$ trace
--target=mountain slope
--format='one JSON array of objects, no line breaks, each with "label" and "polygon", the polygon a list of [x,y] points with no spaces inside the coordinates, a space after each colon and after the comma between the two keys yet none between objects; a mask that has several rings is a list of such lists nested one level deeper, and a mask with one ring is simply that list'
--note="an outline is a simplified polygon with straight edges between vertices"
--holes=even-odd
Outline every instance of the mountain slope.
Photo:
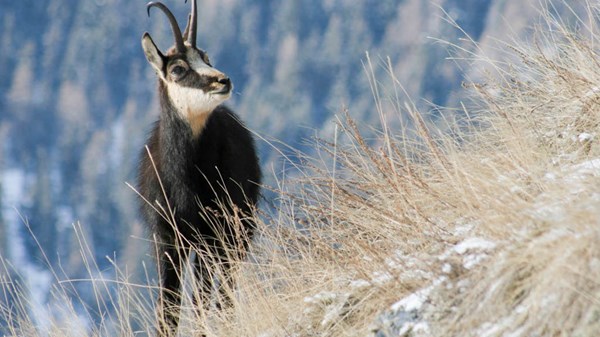
[{"label": "mountain slope", "polygon": [[[145,234],[138,220],[136,194],[124,184],[134,180],[136,160],[151,124],[156,117],[155,77],[142,56],[139,40],[144,29],[152,32],[162,49],[168,46],[171,38],[165,20],[157,15],[147,19],[144,2],[111,0],[88,2],[56,0],[44,2],[2,2],[0,6],[0,137],[2,141],[2,222],[2,254],[27,279],[25,269],[45,271],[48,264],[61,271],[59,279],[87,279],[89,268],[79,249],[84,238],[89,249],[83,255],[98,264],[98,274],[112,268],[110,257],[117,256],[117,265],[139,267],[139,260],[147,256]],[[472,57],[515,61],[520,55],[493,39],[513,34],[527,41],[533,32],[528,27],[540,19],[536,1],[451,0],[434,3],[417,0],[391,1],[307,1],[299,2],[223,1],[202,1],[199,45],[207,50],[215,64],[231,76],[237,91],[230,103],[252,129],[269,140],[276,139],[316,157],[321,154],[303,139],[315,134],[334,140],[336,115],[345,107],[363,130],[386,119],[386,128],[394,135],[413,132],[414,119],[408,112],[395,113],[410,98],[417,99],[415,106],[425,111],[431,108],[428,103],[458,107],[465,95],[460,86],[463,80],[479,82],[486,79],[485,61],[473,64]],[[269,184],[276,185],[300,159],[284,162],[270,143],[260,140],[259,148]],[[565,26],[583,25],[586,9],[585,3],[572,9],[563,4],[555,4],[548,12],[561,17]],[[463,119],[463,109],[453,117],[434,111],[425,114],[424,125],[445,124],[447,119]],[[82,282],[73,286],[85,303],[94,303],[98,298],[91,284]],[[167,4],[183,19],[188,6],[181,1]],[[380,89],[379,112],[374,102],[372,87],[376,81]],[[265,210],[270,209],[277,194],[266,192]],[[375,147],[386,142],[374,136],[364,140]],[[365,67],[367,50],[374,65]],[[450,49],[457,61],[446,60]],[[467,35],[480,45],[468,42]],[[40,294],[41,303],[48,294]],[[463,30],[453,26],[453,19]]]}]

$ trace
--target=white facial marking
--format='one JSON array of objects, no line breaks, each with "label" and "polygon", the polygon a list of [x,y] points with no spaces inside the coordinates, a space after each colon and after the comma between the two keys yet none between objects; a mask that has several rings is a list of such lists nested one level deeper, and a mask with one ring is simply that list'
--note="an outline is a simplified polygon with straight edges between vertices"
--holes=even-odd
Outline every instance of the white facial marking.
[{"label": "white facial marking", "polygon": [[[182,86],[176,82],[169,81],[161,74],[159,75],[165,84],[171,101],[180,116],[189,123],[192,128],[193,133],[197,135],[202,130],[207,119],[211,112],[220,104],[230,97],[230,92],[226,94],[221,94],[205,92],[201,89]],[[219,78],[226,77],[223,73],[213,68],[205,63],[198,52],[189,48],[186,55],[190,69],[200,75],[209,76]]]},{"label": "white facial marking", "polygon": [[198,52],[192,49],[188,49],[186,53],[187,58],[190,66],[194,71],[201,75],[206,75],[210,76],[223,77],[224,74],[212,67],[206,64],[202,59]]},{"label": "white facial marking", "polygon": [[[198,88],[194,88],[182,86],[178,83],[164,80],[172,103],[181,117],[188,122],[192,129],[193,134],[196,135],[201,132],[211,112],[220,104],[230,97],[230,92],[226,95],[206,92]],[[204,63],[197,52],[188,49],[187,56],[190,70],[202,75],[216,77],[224,77],[225,75]]]},{"label": "white facial marking", "polygon": [[189,114],[200,114],[212,112],[216,107],[224,101],[229,98],[229,95],[215,95],[208,93],[206,93],[200,89],[181,86],[173,82],[167,82],[167,89],[173,105],[182,116],[186,116]]}]

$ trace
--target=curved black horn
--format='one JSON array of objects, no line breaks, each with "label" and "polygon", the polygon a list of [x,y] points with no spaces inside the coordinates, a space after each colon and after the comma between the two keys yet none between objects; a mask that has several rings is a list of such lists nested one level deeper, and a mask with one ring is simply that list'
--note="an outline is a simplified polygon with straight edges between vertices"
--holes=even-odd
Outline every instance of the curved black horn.
[{"label": "curved black horn", "polygon": [[[189,33],[187,41],[192,47],[196,48],[197,26],[197,11],[196,0],[192,0],[192,6],[191,10]],[[185,1],[187,4],[187,0]]]},{"label": "curved black horn", "polygon": [[173,33],[175,39],[175,43],[177,52],[181,53],[185,53],[185,48],[182,37],[180,29],[176,20],[172,13],[163,3],[159,2],[149,2],[147,5],[148,16],[150,16],[150,10],[152,7],[156,7],[163,11],[169,20]]}]

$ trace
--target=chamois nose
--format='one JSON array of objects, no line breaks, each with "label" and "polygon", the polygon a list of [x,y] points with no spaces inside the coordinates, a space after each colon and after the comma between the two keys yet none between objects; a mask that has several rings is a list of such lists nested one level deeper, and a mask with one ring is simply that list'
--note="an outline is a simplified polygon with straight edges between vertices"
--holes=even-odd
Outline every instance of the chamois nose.
[{"label": "chamois nose", "polygon": [[217,82],[227,87],[231,85],[231,81],[228,77],[224,77],[219,79],[218,80]]},{"label": "chamois nose", "polygon": [[230,78],[224,76],[223,77],[219,77],[216,81],[219,85],[217,85],[221,88],[217,89],[219,92],[220,93],[227,93],[231,92],[232,88],[232,84]]},{"label": "chamois nose", "polygon": [[226,76],[221,76],[214,78],[214,81],[211,86],[214,90],[213,93],[218,94],[229,94],[231,91],[233,87],[230,79]]}]

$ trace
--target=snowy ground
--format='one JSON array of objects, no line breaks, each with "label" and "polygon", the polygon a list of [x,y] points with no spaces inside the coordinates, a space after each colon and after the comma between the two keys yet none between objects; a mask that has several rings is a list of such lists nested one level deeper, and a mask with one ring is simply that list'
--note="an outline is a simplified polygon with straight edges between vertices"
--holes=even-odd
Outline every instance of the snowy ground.
[{"label": "snowy ground", "polygon": [[[464,268],[467,272],[476,268],[482,264],[499,248],[499,243],[474,235],[474,225],[463,225],[456,229],[456,236],[464,238],[438,257],[441,267],[437,275],[432,275],[432,281],[421,288],[399,299],[389,307],[383,309],[381,313],[370,326],[370,337],[418,337],[433,336],[425,312],[434,299],[433,293],[443,288],[453,289],[458,293],[469,292],[469,284],[460,280],[455,283],[449,277],[454,268]],[[571,193],[558,200],[542,193],[537,198],[533,208],[528,210],[541,221],[545,219],[562,219],[569,200],[589,188],[586,184],[589,178],[600,177],[600,157],[577,164],[565,165],[547,173],[543,179],[569,185]],[[317,315],[321,326],[326,327],[345,316],[350,303],[368,288],[374,286],[384,287],[395,281],[387,271],[373,273],[371,280],[358,279],[349,282],[348,292],[322,292],[305,298],[306,307],[304,315]],[[513,315],[498,320],[498,322],[488,322],[478,328],[477,336],[496,336],[510,326],[515,326]],[[558,240],[566,235],[573,235],[569,231],[558,228],[542,235],[538,240]],[[394,261],[402,258],[403,252],[398,252],[390,258],[387,267],[395,268]],[[527,308],[519,305],[512,313],[517,317],[525,313]],[[517,327],[510,336],[526,336]],[[591,197],[600,200],[600,193],[594,193]],[[410,270],[414,272],[428,273],[426,271]],[[455,261],[460,261],[459,266],[453,265]]]}]

